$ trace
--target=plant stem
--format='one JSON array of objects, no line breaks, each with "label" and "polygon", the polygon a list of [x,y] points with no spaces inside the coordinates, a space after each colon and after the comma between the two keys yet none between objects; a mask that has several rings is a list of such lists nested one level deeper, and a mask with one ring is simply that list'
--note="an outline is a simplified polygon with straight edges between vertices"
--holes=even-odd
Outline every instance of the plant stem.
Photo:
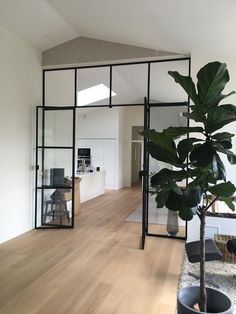
[{"label": "plant stem", "polygon": [[216,202],[219,198],[219,196],[216,196],[214,200],[208,205],[206,205],[204,210],[205,212]]},{"label": "plant stem", "polygon": [[206,212],[205,207],[201,207],[200,220],[200,308],[202,312],[207,313],[207,297],[205,283],[205,222]]}]

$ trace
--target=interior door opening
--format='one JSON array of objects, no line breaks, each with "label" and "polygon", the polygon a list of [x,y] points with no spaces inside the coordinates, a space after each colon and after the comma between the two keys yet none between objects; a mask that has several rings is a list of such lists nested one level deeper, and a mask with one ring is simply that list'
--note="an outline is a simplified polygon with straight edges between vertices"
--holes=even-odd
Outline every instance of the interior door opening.
[{"label": "interior door opening", "polygon": [[[142,187],[141,183],[140,172],[142,164],[142,155],[143,139],[138,132],[143,130],[143,126],[136,130],[133,129],[135,125],[143,123],[143,106],[130,106],[118,106],[110,108],[102,108],[98,106],[87,108],[77,108],[76,149],[76,169],[75,178],[80,178],[80,195],[81,207],[86,202],[100,196],[124,189],[128,192],[131,188],[136,189],[136,194],[137,198],[134,199],[134,208],[141,208]],[[141,215],[138,222],[143,221]],[[127,208],[127,217],[130,213]]]}]

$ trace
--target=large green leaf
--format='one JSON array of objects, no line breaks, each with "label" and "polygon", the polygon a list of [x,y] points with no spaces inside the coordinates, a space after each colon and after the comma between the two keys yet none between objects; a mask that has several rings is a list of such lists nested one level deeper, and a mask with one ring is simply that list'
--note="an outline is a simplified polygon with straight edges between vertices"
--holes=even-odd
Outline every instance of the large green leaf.
[{"label": "large green leaf", "polygon": [[227,149],[226,149],[218,142],[219,143],[215,143],[213,144],[217,151],[221,152],[222,153],[226,154],[228,159],[231,164],[236,164],[236,155],[231,151]]},{"label": "large green leaf", "polygon": [[230,96],[235,94],[235,91],[233,91],[225,95],[221,94],[210,104],[209,104],[208,108],[210,109],[210,108],[218,106],[218,105],[220,102],[222,100]]},{"label": "large green leaf", "polygon": [[152,142],[171,154],[175,154],[176,147],[174,141],[163,132],[157,132],[157,131],[153,129],[144,130],[144,131],[140,133],[147,138]]},{"label": "large green leaf", "polygon": [[154,159],[165,162],[169,163],[177,167],[181,167],[185,165],[181,164],[180,165],[180,161],[175,151],[172,154],[165,150],[160,146],[152,142],[148,142],[147,145],[147,149],[150,154]]},{"label": "large green leaf", "polygon": [[213,176],[213,173],[210,166],[212,165],[207,166],[209,167],[201,168],[204,171],[199,171],[199,168],[196,168],[196,171],[198,171],[198,173],[193,181],[188,184],[188,187],[197,187],[197,186],[201,187],[202,190],[207,190],[209,186],[209,184],[215,184],[217,183],[217,179]]},{"label": "large green leaf", "polygon": [[227,132],[220,132],[222,133],[217,133],[213,135],[212,134],[212,138],[218,141],[223,141],[231,138],[234,137],[234,134]]},{"label": "large green leaf", "polygon": [[168,152],[164,150],[159,146],[155,144],[152,142],[148,142],[147,145],[147,149],[150,154],[154,159],[172,164],[174,162]]},{"label": "large green leaf", "polygon": [[169,210],[178,211],[182,208],[186,206],[183,201],[183,194],[181,194],[181,195],[177,193],[172,190],[170,190],[168,197],[168,198],[165,205]]},{"label": "large green leaf", "polygon": [[206,128],[209,134],[236,120],[236,106],[228,104],[224,105],[222,105],[211,110],[209,110],[208,117],[206,121]]},{"label": "large green leaf", "polygon": [[168,185],[168,186],[170,189],[171,190],[177,194],[180,195],[184,194],[183,193],[182,189],[176,184],[178,183],[176,183],[172,181],[173,182],[169,182]]},{"label": "large green leaf", "polygon": [[223,201],[224,202],[225,202],[226,205],[233,211],[235,211],[235,206],[232,200],[232,197],[222,197],[219,199]]},{"label": "large green leaf", "polygon": [[200,187],[198,186],[194,187],[189,187],[184,191],[183,196],[183,200],[184,202],[187,207],[196,207],[200,203],[202,196],[202,191]]},{"label": "large green leaf", "polygon": [[197,75],[198,81],[197,86],[198,92],[198,96],[201,103],[202,104],[206,107],[210,104],[214,102],[221,94],[226,84],[229,80],[229,76],[226,64],[218,62],[212,62],[205,65],[205,66],[201,68]]},{"label": "large green leaf", "polygon": [[181,219],[185,221],[189,221],[192,220],[193,217],[196,211],[195,209],[197,208],[182,207],[179,211],[179,215]]},{"label": "large green leaf", "polygon": [[163,130],[163,133],[167,136],[173,139],[175,139],[183,135],[193,132],[199,133],[203,133],[203,128],[201,127],[170,127],[168,128]]},{"label": "large green leaf", "polygon": [[212,163],[214,152],[215,154],[215,151],[212,146],[211,143],[205,142],[205,143],[201,145],[197,144],[190,154],[190,160],[193,164],[194,162],[194,166],[199,167],[203,167],[207,166]]},{"label": "large green leaf", "polygon": [[178,84],[179,83],[188,95],[196,105],[200,103],[199,102],[198,96],[196,92],[196,89],[191,77],[189,76],[184,76],[175,71],[168,71],[168,74],[172,76],[175,80]]},{"label": "large green leaf", "polygon": [[[204,122],[205,120],[205,116],[203,115],[201,115],[193,108],[193,111],[191,112],[183,112],[183,116],[189,119],[191,119],[197,122]],[[194,107],[195,106],[190,106],[192,107]]]},{"label": "large green leaf", "polygon": [[231,139],[226,139],[228,140],[220,141],[220,144],[226,149],[231,149],[232,147],[232,143]]},{"label": "large green leaf", "polygon": [[214,195],[222,197],[229,197],[233,195],[236,190],[235,186],[229,181],[227,182],[218,184],[209,188],[208,187],[208,191]]},{"label": "large green leaf", "polygon": [[166,184],[171,181],[182,181],[187,176],[187,172],[184,170],[177,171],[166,169],[168,168],[164,168],[157,173],[151,177],[151,186],[153,187],[157,187],[157,186]]},{"label": "large green leaf", "polygon": [[157,192],[155,200],[156,200],[157,206],[159,208],[160,208],[164,207],[168,198],[169,194],[169,189],[163,189],[162,191],[158,192]]},{"label": "large green leaf", "polygon": [[231,165],[232,163],[232,165],[236,164],[236,155],[227,155],[227,158]]},{"label": "large green leaf", "polygon": [[224,165],[220,157],[216,152],[213,157],[212,168],[214,178],[216,178],[218,180],[225,180],[226,176],[226,173]]},{"label": "large green leaf", "polygon": [[184,162],[188,155],[192,150],[193,146],[194,143],[202,141],[201,139],[195,138],[188,138],[186,139],[182,139],[184,140],[180,141],[177,147],[178,154],[181,161]]}]

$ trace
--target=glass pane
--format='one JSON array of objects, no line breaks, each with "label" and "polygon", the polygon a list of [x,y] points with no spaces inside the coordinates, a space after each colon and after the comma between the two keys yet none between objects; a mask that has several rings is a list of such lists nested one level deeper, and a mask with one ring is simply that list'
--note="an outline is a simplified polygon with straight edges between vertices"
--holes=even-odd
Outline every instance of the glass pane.
[{"label": "glass pane", "polygon": [[58,189],[44,189],[43,192],[43,219],[42,224],[45,225],[49,224],[50,225],[67,225],[67,226],[71,225],[72,221],[72,189],[68,188],[69,189],[62,189],[56,188]]},{"label": "glass pane", "polygon": [[168,71],[177,71],[183,75],[188,75],[188,70],[189,64],[188,60],[184,60],[180,61],[155,63],[151,63],[150,70],[150,103],[176,102],[183,102],[188,100],[187,96],[181,86],[175,82],[173,78],[168,74]]},{"label": "glass pane", "polygon": [[110,87],[110,67],[97,67],[95,68],[87,68],[78,70],[78,87],[77,102],[77,106],[100,105],[109,105]]},{"label": "glass pane", "polygon": [[[178,213],[170,211],[165,207],[161,208],[156,208],[155,196],[152,192],[151,185],[149,181],[149,202],[148,206],[149,226],[149,232],[164,235],[178,236],[185,237],[185,222],[178,217]],[[166,128],[172,126],[187,126],[187,119],[183,117],[182,113],[187,111],[187,107],[183,106],[175,107],[150,107],[150,129],[154,129],[158,131],[161,131]],[[176,170],[174,166],[171,165],[164,162],[158,161],[149,156],[149,178],[156,173],[165,168],[172,170]],[[185,180],[178,183],[181,188],[185,188],[186,184]],[[185,137],[180,137],[178,141],[182,140]]]},{"label": "glass pane", "polygon": [[[132,160],[132,126],[137,126],[143,131],[143,115],[144,111],[142,106],[134,106],[130,107],[115,107],[111,109],[107,108],[77,108],[77,121],[76,164],[77,173],[88,171],[96,171],[97,167],[101,171],[105,171],[105,184],[106,189],[113,189],[127,186],[131,186],[131,175],[134,171],[136,176],[139,168],[142,167],[143,147],[143,137],[135,141],[141,143],[141,153],[140,148],[136,148],[134,160]],[[141,160],[137,157],[141,154]]]},{"label": "glass pane", "polygon": [[69,147],[73,146],[73,110],[45,110],[45,142],[45,146],[69,146]]},{"label": "glass pane", "polygon": [[112,98],[112,104],[144,104],[144,97],[147,97],[147,91],[148,69],[148,64],[133,64],[135,65],[114,66],[112,69],[112,91],[117,94]]},{"label": "glass pane", "polygon": [[[151,107],[150,110],[150,129],[154,129],[159,132],[166,128],[170,127],[171,126],[175,127],[178,126],[187,126],[187,119],[183,116],[183,112],[187,112],[187,107],[183,106],[176,106],[172,107]],[[154,159],[150,156],[149,159],[149,174],[151,175],[159,171],[163,168],[174,168],[171,166],[163,162],[158,161]],[[182,140],[185,137],[181,137],[178,141]]]},{"label": "glass pane", "polygon": [[153,233],[161,235],[178,236],[185,237],[185,221],[184,221],[178,216],[178,212],[171,211],[169,210],[165,207],[161,208],[157,208],[156,206],[155,195],[149,193],[148,219],[148,229],[150,233]]},{"label": "glass pane", "polygon": [[37,212],[36,219],[36,226],[38,227],[42,225],[42,221],[41,208],[42,192],[42,190],[37,190],[37,203],[36,214]]},{"label": "glass pane", "polygon": [[51,71],[45,72],[45,106],[74,106],[74,86],[75,74],[74,70],[61,70],[57,71]]},{"label": "glass pane", "polygon": [[43,112],[42,108],[38,108],[35,110],[38,110],[38,119],[37,124],[38,122],[38,128],[37,133],[38,131],[38,139],[37,137],[38,142],[38,146],[42,146],[42,122]]},{"label": "glass pane", "polygon": [[42,169],[42,149],[38,148],[38,153],[37,151],[38,157],[38,163],[37,178],[37,187],[41,187],[42,185],[42,178],[43,174]]},{"label": "glass pane", "polygon": [[72,175],[72,158],[73,150],[67,149],[45,149],[44,152],[44,175],[43,179],[44,179],[43,185],[46,186],[70,186],[72,185],[71,181]]}]

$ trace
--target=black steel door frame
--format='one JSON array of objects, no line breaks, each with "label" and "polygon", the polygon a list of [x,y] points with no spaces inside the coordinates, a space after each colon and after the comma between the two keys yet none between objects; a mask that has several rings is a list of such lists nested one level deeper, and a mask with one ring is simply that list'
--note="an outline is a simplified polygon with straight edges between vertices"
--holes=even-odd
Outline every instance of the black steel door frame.
[{"label": "black steel door frame", "polygon": [[[144,137],[144,141],[143,162],[143,169],[141,173],[142,177],[143,200],[142,201],[142,231],[141,248],[144,249],[146,236],[148,232],[148,199],[149,201],[148,194],[148,183],[149,163],[149,154],[147,148],[148,139]],[[145,98],[144,105],[144,130],[149,129],[150,113],[150,108],[148,103],[147,98]]]},{"label": "black steel door frame", "polygon": [[[66,228],[74,228],[74,194],[75,190],[74,185],[75,163],[75,140],[76,108],[73,106],[60,107],[44,106],[37,106],[36,109],[36,163],[35,186],[35,229],[45,229]],[[45,170],[44,166],[45,156],[45,152],[47,149],[54,150],[62,149],[72,151],[72,183],[71,187],[65,186],[60,186],[60,189],[71,189],[72,200],[72,204],[71,213],[72,211],[71,223],[70,225],[56,224],[44,223],[44,191],[50,189],[55,189],[59,187],[50,185],[51,186],[44,185],[44,176]],[[52,111],[68,111],[72,111],[73,116],[72,137],[72,146],[49,146],[45,145],[45,112]],[[38,191],[41,191],[41,225],[39,226],[37,225],[38,203]],[[42,132],[41,136],[41,145],[39,145],[39,120],[40,116],[39,111],[41,111],[41,117],[42,123],[41,128]],[[38,172],[40,169],[42,173],[42,184],[38,185]],[[38,157],[39,155],[39,150],[41,150],[41,170],[40,168]]]},{"label": "black steel door frame", "polygon": [[[143,174],[145,176],[143,179],[144,184],[143,185],[143,198],[144,196],[143,204],[143,208],[142,235],[142,249],[144,249],[145,243],[145,237],[148,236],[157,237],[186,240],[187,238],[187,230],[188,224],[189,223],[185,222],[185,235],[183,236],[172,236],[161,234],[157,234],[149,232],[149,221],[148,223],[149,215],[149,194],[153,192],[151,190],[150,192],[149,179],[149,154],[147,150],[147,142],[148,142],[145,138],[144,151],[144,170],[145,170]],[[144,119],[146,119],[146,121],[144,121],[144,129],[150,129],[150,114],[151,108],[162,107],[187,107],[187,111],[189,111],[189,102],[179,102],[151,104],[147,102],[144,107]],[[189,120],[187,120],[187,124],[189,125]]]},{"label": "black steel door frame", "polygon": [[[191,57],[178,57],[174,58],[169,58],[165,59],[153,60],[130,62],[111,63],[109,64],[94,65],[66,67],[62,67],[47,69],[43,69],[43,82],[42,91],[43,105],[36,108],[36,164],[35,187],[35,228],[48,228],[48,226],[36,227],[37,205],[37,192],[39,187],[37,186],[38,180],[38,148],[39,150],[38,141],[38,117],[40,108],[44,108],[44,110],[52,110],[58,108],[58,110],[69,109],[69,108],[74,110],[73,129],[73,158],[74,160],[72,168],[74,177],[75,171],[75,147],[76,133],[75,135],[76,127],[75,129],[76,121],[76,109],[78,109],[81,107],[77,107],[77,87],[78,81],[77,74],[77,70],[82,69],[89,68],[93,68],[110,67],[110,90],[109,105],[98,106],[100,107],[113,108],[111,107],[134,106],[144,106],[144,125],[149,128],[150,120],[150,107],[155,105],[159,107],[164,106],[174,106],[177,104],[169,103],[165,103],[149,104],[150,82],[150,65],[155,63],[184,61],[185,60],[189,62],[189,75],[190,73],[191,61]],[[112,73],[113,67],[119,66],[132,65],[148,64],[147,91],[147,98],[146,96],[144,104],[112,104]],[[60,71],[63,70],[74,70],[74,74],[75,78],[74,83],[74,104],[70,107],[48,107],[45,101],[45,76],[46,72],[55,71]],[[148,232],[148,174],[148,168],[149,159],[147,150],[145,148],[145,139],[144,142],[144,155],[143,188],[143,200],[142,223],[142,236],[141,234],[142,242],[141,246],[144,250],[146,236],[156,236],[158,235],[153,235]],[[74,219],[72,225],[73,226],[57,226],[60,228],[74,228]],[[98,107],[93,105],[86,105],[80,108],[87,108]],[[72,192],[74,201],[74,181],[73,179]],[[72,210],[74,214],[74,203],[72,200]],[[187,231],[187,225],[186,227],[186,233]]]}]

